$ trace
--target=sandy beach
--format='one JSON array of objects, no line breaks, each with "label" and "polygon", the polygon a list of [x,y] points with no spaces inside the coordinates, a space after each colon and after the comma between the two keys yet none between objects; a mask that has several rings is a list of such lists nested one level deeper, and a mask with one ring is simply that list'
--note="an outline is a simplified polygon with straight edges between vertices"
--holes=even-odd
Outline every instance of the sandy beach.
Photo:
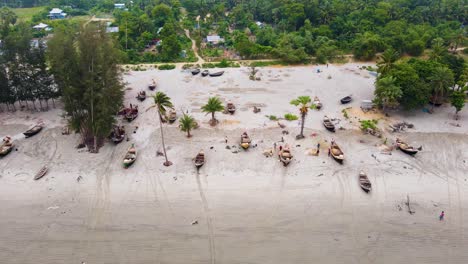
[{"label": "sandy beach", "polygon": [[[126,102],[139,105],[141,115],[131,123],[120,120],[130,134],[129,139],[116,146],[109,141],[96,155],[75,148],[80,135],[61,135],[64,121],[60,107],[40,114],[23,111],[0,114],[0,137],[11,135],[18,149],[0,160],[0,262],[7,264],[48,263],[124,264],[187,263],[213,264],[354,263],[440,263],[463,264],[468,258],[468,225],[465,218],[468,206],[468,107],[461,111],[459,120],[453,120],[454,108],[447,104],[437,108],[433,114],[418,111],[390,113],[388,117],[376,112],[364,113],[359,108],[361,100],[372,100],[375,77],[359,67],[363,64],[347,64],[337,66],[271,67],[259,68],[260,81],[249,81],[247,68],[224,69],[226,74],[218,78],[195,76],[180,69],[168,71],[153,70],[127,73],[123,76],[127,83]],[[153,102],[151,98],[139,103],[135,97],[140,90],[146,90],[152,79],[157,80],[157,88],[171,97],[179,116],[184,112],[191,113],[201,125],[189,139],[180,131],[177,123],[164,125],[168,157],[175,165],[163,167],[164,157],[155,154],[161,149],[159,124],[155,109],[147,110]],[[298,114],[298,109],[288,103],[299,95],[318,96],[324,105],[323,110],[310,110],[305,123],[305,139],[295,140],[300,128],[299,121],[279,121],[287,127],[281,129],[275,121],[270,121],[265,115],[283,116],[287,113]],[[220,123],[214,128],[208,124],[210,117],[199,109],[210,96],[219,96],[224,102],[231,101],[238,107],[234,115],[216,113]],[[292,147],[294,161],[285,168],[276,157],[265,157],[264,152],[282,139]],[[414,158],[396,149],[389,155],[381,152],[384,139],[393,142],[397,136],[422,149]],[[359,129],[359,119],[379,119],[378,125],[383,131],[383,138],[363,134]],[[345,152],[345,163],[341,165],[327,155],[327,148],[333,138]],[[137,162],[128,169],[121,168],[126,149],[133,143],[139,151]],[[40,120],[45,122],[46,128],[36,136],[25,139],[21,133]],[[358,186],[358,174],[362,169],[368,174],[373,189],[368,195]],[[245,151],[239,148],[240,134],[248,131],[256,146]],[[388,125],[403,121],[414,124],[414,128],[398,133],[388,132]],[[207,162],[197,173],[192,160],[201,148],[205,151]],[[324,115],[336,118],[337,133],[326,131],[321,122]],[[44,164],[50,167],[49,174],[37,181],[32,180],[35,174]],[[353,103],[341,106],[339,99],[348,95],[353,95]],[[319,156],[309,155],[318,143],[322,144]],[[445,221],[438,221],[441,210],[446,212]],[[261,113],[252,113],[253,106],[261,107]],[[347,120],[341,111],[346,108],[349,116]],[[406,204],[409,196],[411,215]]]}]

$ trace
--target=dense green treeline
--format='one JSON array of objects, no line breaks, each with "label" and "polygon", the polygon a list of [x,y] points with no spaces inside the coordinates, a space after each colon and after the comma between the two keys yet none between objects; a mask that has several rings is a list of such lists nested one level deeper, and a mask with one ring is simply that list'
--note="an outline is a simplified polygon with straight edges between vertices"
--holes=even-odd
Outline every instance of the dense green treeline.
[{"label": "dense green treeline", "polygon": [[[346,1],[336,0],[304,0],[290,1],[286,0],[204,1],[181,0],[182,5],[189,11],[189,17],[210,15],[207,21],[203,20],[202,30],[210,31],[214,28],[238,49],[244,57],[255,58],[267,54],[293,60],[305,59],[307,55],[317,56],[319,61],[323,62],[345,53],[353,53],[356,58],[365,60],[374,58],[375,54],[391,47],[400,53],[418,56],[422,54],[425,48],[429,48],[432,40],[438,37],[443,39],[445,44],[454,48],[464,40],[466,32],[462,26],[468,17],[467,1],[459,0],[444,1],[398,0],[383,1],[353,0]],[[245,42],[245,38],[251,33],[256,36],[256,41]],[[231,34],[229,30],[240,30],[239,34]],[[243,36],[239,36],[246,32],[245,27],[250,30]],[[259,26],[255,23],[257,21],[264,23]],[[290,59],[284,54],[293,54]]]},{"label": "dense green treeline", "polygon": [[29,107],[42,109],[47,108],[50,100],[58,97],[60,93],[56,86],[54,85],[53,78],[46,64],[46,49],[45,45],[41,40],[33,41],[33,36],[30,26],[24,23],[16,24],[16,15],[5,7],[0,10],[0,39],[2,40],[0,46],[0,104],[5,105],[7,109],[15,109],[15,103],[18,103],[20,107]]}]

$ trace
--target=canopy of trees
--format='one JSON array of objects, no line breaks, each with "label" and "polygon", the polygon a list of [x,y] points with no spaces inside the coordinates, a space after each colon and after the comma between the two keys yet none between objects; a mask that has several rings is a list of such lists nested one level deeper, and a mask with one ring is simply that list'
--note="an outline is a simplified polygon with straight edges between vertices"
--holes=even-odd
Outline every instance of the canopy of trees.
[{"label": "canopy of trees", "polygon": [[48,54],[52,71],[55,77],[56,82],[63,94],[63,100],[66,113],[74,130],[80,131],[84,141],[92,146],[96,152],[101,138],[108,136],[115,121],[115,115],[123,104],[123,91],[124,87],[118,65],[120,52],[115,48],[113,39],[106,33],[104,25],[90,23],[78,29],[71,27],[65,27],[56,29],[54,37],[48,43],[49,50]]}]

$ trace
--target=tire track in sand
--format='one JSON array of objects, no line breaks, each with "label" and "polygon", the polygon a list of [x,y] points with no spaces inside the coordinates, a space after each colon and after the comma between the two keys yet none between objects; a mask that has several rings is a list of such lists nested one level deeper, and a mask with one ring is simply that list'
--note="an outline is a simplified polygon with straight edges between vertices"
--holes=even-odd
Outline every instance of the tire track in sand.
[{"label": "tire track in sand", "polygon": [[207,223],[208,230],[209,234],[209,250],[210,254],[211,264],[215,264],[216,262],[216,251],[214,238],[214,234],[212,220],[209,210],[208,204],[204,191],[203,191],[198,170],[197,169],[196,178],[198,189],[202,203],[205,216]]}]

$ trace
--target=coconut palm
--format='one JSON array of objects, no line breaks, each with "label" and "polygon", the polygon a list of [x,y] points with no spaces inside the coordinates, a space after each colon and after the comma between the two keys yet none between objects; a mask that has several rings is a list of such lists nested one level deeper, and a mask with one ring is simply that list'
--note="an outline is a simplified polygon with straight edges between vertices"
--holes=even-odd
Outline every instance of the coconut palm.
[{"label": "coconut palm", "polygon": [[163,130],[163,118],[161,118],[165,115],[168,108],[172,108],[173,106],[172,101],[171,103],[171,98],[166,95],[165,93],[158,91],[153,97],[154,101],[154,105],[151,107],[156,107],[158,111],[158,113],[160,124],[162,143],[164,156],[166,161],[164,163],[165,166],[168,166],[173,165],[171,164],[173,163],[168,160],[166,151]]},{"label": "coconut palm", "polygon": [[210,97],[206,105],[202,106],[202,111],[208,114],[209,113],[211,113],[212,117],[210,122],[212,126],[213,125],[216,125],[217,120],[215,118],[215,114],[216,112],[220,112],[224,110],[224,105],[223,107],[222,103],[218,97]]},{"label": "coconut palm", "polygon": [[374,92],[375,96],[374,102],[379,106],[383,107],[384,113],[387,108],[395,107],[399,105],[398,101],[402,96],[402,92],[401,87],[396,84],[396,78],[392,76],[386,76],[388,77],[380,78],[375,83],[376,88]]},{"label": "coconut palm", "polygon": [[433,40],[431,44],[432,51],[430,53],[430,59],[435,61],[439,61],[439,63],[442,59],[443,55],[447,53],[447,49],[444,45],[444,42],[442,38],[437,38]]},{"label": "coconut palm", "polygon": [[304,138],[303,132],[304,128],[305,118],[308,112],[309,108],[313,107],[315,107],[311,105],[311,98],[308,96],[300,96],[289,103],[300,108],[299,109],[301,117],[301,129],[300,134],[295,137],[298,139]]},{"label": "coconut palm", "polygon": [[195,120],[192,116],[185,114],[179,120],[179,126],[182,132],[187,132],[187,137],[191,137],[190,131],[195,128]]},{"label": "coconut palm", "polygon": [[387,49],[380,55],[380,59],[377,63],[379,73],[384,74],[389,71],[393,67],[395,62],[398,60],[399,54],[398,52],[391,48],[388,49]]},{"label": "coconut palm", "polygon": [[440,97],[443,97],[448,88],[453,85],[454,81],[454,78],[453,73],[449,68],[445,67],[439,67],[434,70],[433,75],[429,78],[433,87],[433,95],[432,100],[433,98],[432,110],[434,106],[438,101]]}]

